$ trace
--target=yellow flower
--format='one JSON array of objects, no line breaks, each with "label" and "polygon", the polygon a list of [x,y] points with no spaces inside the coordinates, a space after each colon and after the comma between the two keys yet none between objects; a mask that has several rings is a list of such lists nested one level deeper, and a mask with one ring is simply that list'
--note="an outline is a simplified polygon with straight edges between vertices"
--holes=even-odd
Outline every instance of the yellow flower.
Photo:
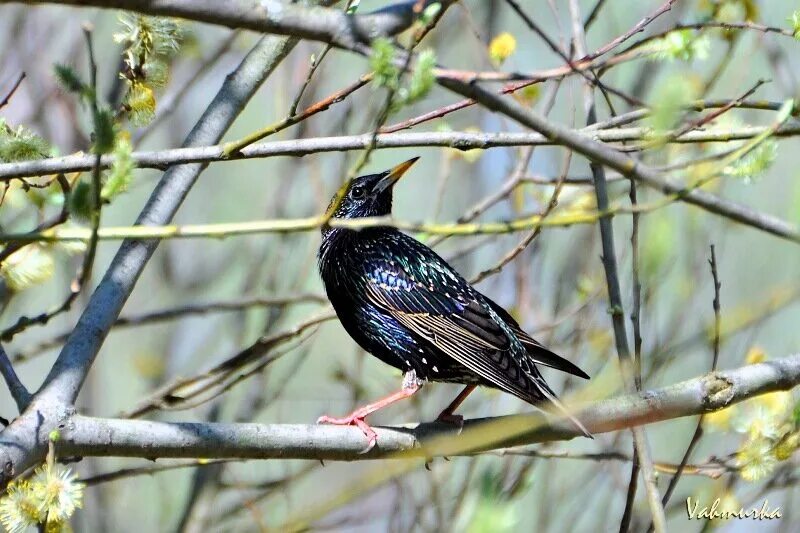
[{"label": "yellow flower", "polygon": [[748,481],[756,481],[763,478],[768,475],[774,470],[777,460],[772,450],[769,442],[765,439],[751,439],[741,448],[737,454],[737,464],[740,468],[740,473],[742,478]]},{"label": "yellow flower", "polygon": [[541,94],[541,89],[539,84],[534,84],[526,87],[517,93],[520,101],[525,104],[531,106],[536,103],[539,99]]},{"label": "yellow flower", "polygon": [[128,109],[131,123],[135,126],[144,126],[150,123],[153,119],[155,115],[156,105],[156,100],[152,88],[145,84],[140,82],[135,82],[130,85],[127,97],[125,102]]},{"label": "yellow flower", "polygon": [[784,438],[775,446],[774,451],[775,457],[779,460],[783,461],[789,459],[794,452],[800,447],[800,432],[795,432],[788,435]]},{"label": "yellow flower", "polygon": [[791,409],[793,404],[793,398],[791,392],[787,391],[778,391],[766,394],[759,396],[754,399],[754,402],[766,409],[768,413],[777,416],[783,415]]},{"label": "yellow flower", "polygon": [[735,407],[728,407],[705,415],[704,420],[706,426],[713,430],[724,431],[730,429],[732,418],[735,413]]},{"label": "yellow flower", "polygon": [[7,488],[6,495],[0,501],[0,521],[8,533],[21,533],[41,522],[43,518],[38,500],[34,494],[31,484],[26,480],[15,480]]},{"label": "yellow flower", "polygon": [[513,54],[516,48],[516,40],[514,36],[507,32],[503,32],[492,39],[489,45],[489,54],[492,60],[497,64],[501,64],[509,57]]},{"label": "yellow flower", "polygon": [[12,254],[0,267],[0,276],[4,278],[9,288],[14,291],[21,291],[45,282],[51,278],[55,267],[54,261],[51,253],[40,245],[36,244],[26,247]]},{"label": "yellow flower", "polygon": [[746,364],[755,364],[763,362],[767,359],[765,351],[761,347],[755,346],[749,349],[746,355],[745,360]]},{"label": "yellow flower", "polygon": [[48,522],[52,521],[62,523],[72,516],[76,508],[82,507],[82,501],[84,484],[78,482],[70,470],[59,466],[47,463],[36,469],[31,485],[41,510],[42,515],[47,517]]},{"label": "yellow flower", "polygon": [[749,434],[751,438],[755,439],[763,437],[771,439],[776,439],[779,435],[778,429],[781,424],[780,418],[776,416],[762,405],[751,406],[736,422],[735,427],[736,431]]}]

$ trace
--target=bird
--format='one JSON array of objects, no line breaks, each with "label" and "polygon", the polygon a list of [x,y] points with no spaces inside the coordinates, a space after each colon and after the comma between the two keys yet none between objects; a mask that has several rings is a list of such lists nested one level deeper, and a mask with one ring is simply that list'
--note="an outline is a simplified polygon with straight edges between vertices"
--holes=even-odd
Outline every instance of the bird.
[{"label": "bird", "polygon": [[[320,416],[318,423],[357,426],[368,440],[366,452],[377,444],[377,434],[364,418],[380,409],[414,394],[427,382],[458,383],[466,386],[437,419],[443,421],[464,423],[455,410],[477,386],[491,387],[513,395],[541,409],[566,416],[585,437],[593,438],[582,423],[565,409],[538,369],[538,365],[551,367],[585,379],[590,377],[574,364],[548,349],[524,331],[510,313],[476,289],[430,247],[393,227],[379,224],[357,229],[334,224],[323,225],[318,257],[318,269],[327,295],[343,328],[360,347],[380,360],[404,372],[401,390],[357,409],[345,417]],[[383,172],[357,177],[349,182],[342,197],[337,192],[327,209],[333,219],[355,219],[367,217],[387,217],[391,215],[394,186],[419,158],[415,157]]]}]

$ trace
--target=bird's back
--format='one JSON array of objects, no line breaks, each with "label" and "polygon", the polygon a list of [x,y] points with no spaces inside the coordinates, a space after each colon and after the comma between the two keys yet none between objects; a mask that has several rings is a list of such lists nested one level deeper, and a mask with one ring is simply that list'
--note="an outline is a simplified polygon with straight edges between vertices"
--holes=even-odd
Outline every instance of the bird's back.
[{"label": "bird's back", "polygon": [[[343,230],[320,248],[320,269],[327,292],[344,326],[360,345],[385,361],[401,369],[407,363],[420,377],[434,381],[455,381],[463,383],[480,383],[505,390],[531,403],[538,403],[552,393],[528,356],[526,349],[509,324],[493,309],[492,305],[442,258],[427,246],[409,236],[391,228],[373,228],[359,232]],[[400,353],[400,358],[383,353],[385,349]]]}]

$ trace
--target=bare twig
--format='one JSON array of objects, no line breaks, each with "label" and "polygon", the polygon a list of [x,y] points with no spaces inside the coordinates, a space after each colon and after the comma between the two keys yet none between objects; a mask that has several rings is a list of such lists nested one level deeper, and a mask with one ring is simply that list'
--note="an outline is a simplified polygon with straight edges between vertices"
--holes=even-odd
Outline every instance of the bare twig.
[{"label": "bare twig", "polygon": [[6,106],[25,78],[27,73],[22,72],[9,90],[5,95],[0,101],[0,109]]},{"label": "bare twig", "polygon": [[[719,357],[721,333],[720,294],[721,285],[718,277],[715,247],[712,243],[710,246],[710,257],[709,261],[714,287],[713,309],[714,315],[713,352],[711,370],[712,372],[716,371]],[[671,479],[663,498],[663,505],[667,505],[693,452],[703,435],[703,425],[705,416],[702,413],[698,419],[694,433],[674,475]]]}]

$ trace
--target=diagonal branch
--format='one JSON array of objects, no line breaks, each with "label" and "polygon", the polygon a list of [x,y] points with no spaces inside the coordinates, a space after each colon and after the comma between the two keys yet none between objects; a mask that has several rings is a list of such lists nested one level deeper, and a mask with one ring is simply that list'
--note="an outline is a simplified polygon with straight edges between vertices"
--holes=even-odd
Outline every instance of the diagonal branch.
[{"label": "diagonal branch", "polygon": [[[48,445],[43,440],[51,430],[58,427],[75,411],[71,407],[103,342],[159,241],[126,240],[121,246],[43,384],[24,413],[2,432],[0,448],[0,487],[4,487],[8,482],[44,457]],[[261,39],[240,64],[226,79],[222,87],[186,139],[184,146],[202,145],[218,142],[262,83],[293,47],[297,40],[271,37]],[[206,168],[202,163],[172,167],[165,173],[136,222],[143,225],[158,224],[170,221],[200,174]]]},{"label": "diagonal branch", "polygon": [[2,345],[0,345],[0,372],[6,383],[9,391],[12,397],[15,401],[20,412],[23,412],[31,400],[31,395],[18,376],[11,361]]},{"label": "diagonal branch", "polygon": [[457,93],[475,100],[487,108],[501,113],[540,133],[549,139],[573,150],[583,155],[595,163],[606,166],[666,194],[677,194],[683,201],[746,225],[759,228],[774,235],[800,242],[798,231],[792,224],[754,211],[744,206],[727,201],[700,189],[688,189],[683,185],[665,180],[661,173],[600,142],[579,132],[553,122],[509,99],[505,99],[477,85],[450,78],[439,78],[439,84]]}]

